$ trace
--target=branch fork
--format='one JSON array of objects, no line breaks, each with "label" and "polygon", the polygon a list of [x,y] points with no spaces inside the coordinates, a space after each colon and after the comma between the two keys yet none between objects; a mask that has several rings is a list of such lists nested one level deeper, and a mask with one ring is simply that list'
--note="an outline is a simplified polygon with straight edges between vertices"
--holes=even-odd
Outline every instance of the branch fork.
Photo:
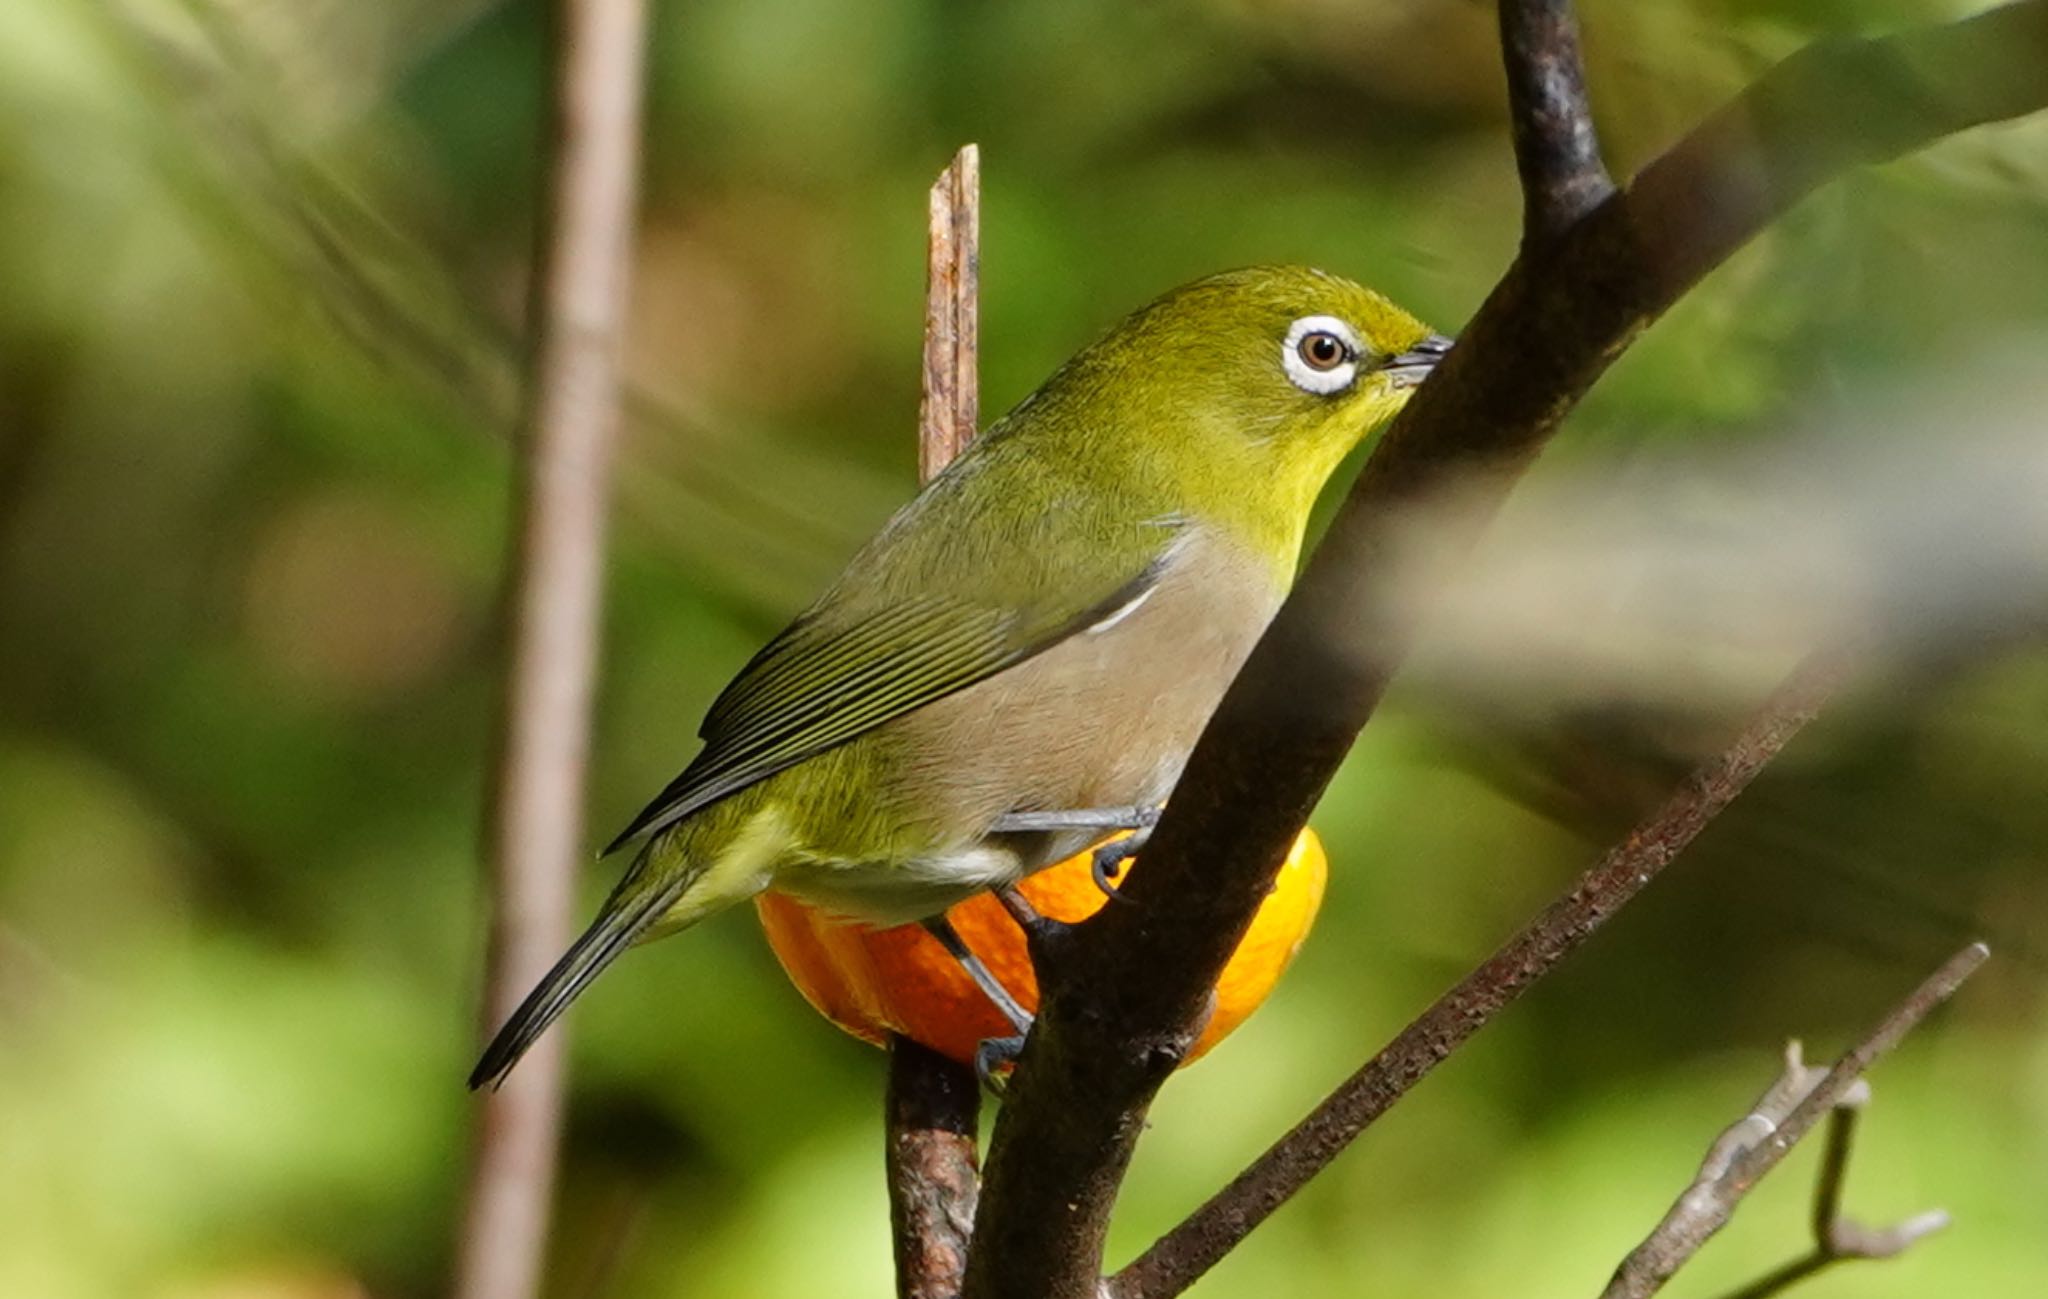
[{"label": "branch fork", "polygon": [[1759,1299],[1844,1258],[1889,1258],[1947,1224],[1947,1214],[1934,1210],[1878,1232],[1841,1219],[1839,1205],[1855,1118],[1871,1094],[1863,1074],[1961,986],[1989,958],[1989,947],[1978,941],[1954,954],[1833,1065],[1824,1071],[1804,1065],[1798,1042],[1789,1043],[1782,1072],[1748,1115],[1724,1131],[1708,1151],[1697,1175],[1648,1237],[1625,1258],[1602,1294],[1602,1299],[1642,1299],[1654,1293],[1728,1221],[1739,1202],[1827,1115],[1831,1132],[1812,1211],[1816,1251],[1740,1291],[1734,1299]]}]

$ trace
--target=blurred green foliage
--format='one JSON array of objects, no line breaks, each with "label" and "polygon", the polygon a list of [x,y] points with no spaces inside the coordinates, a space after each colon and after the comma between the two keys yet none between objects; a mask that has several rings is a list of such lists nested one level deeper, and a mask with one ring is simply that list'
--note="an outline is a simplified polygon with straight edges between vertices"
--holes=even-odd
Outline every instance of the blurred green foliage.
[{"label": "blurred green foliage", "polygon": [[[0,1294],[38,1298],[425,1295],[442,1288],[460,1188],[483,915],[475,855],[541,75],[541,6],[468,0],[29,0],[0,7],[0,1131]],[[657,6],[644,211],[591,830],[595,842],[681,764],[715,688],[910,488],[925,185],[959,141],[985,147],[984,410],[999,412],[1096,330],[1167,285],[1238,262],[1303,259],[1369,280],[1447,329],[1466,317],[1512,253],[1518,211],[1487,6],[1471,2],[704,0]],[[1968,933],[1989,932],[2001,961],[1881,1072],[1849,1203],[1875,1219],[1945,1204],[1961,1225],[1902,1261],[1842,1268],[1807,1294],[2036,1294],[2048,1270],[2048,1061],[2040,941],[2048,926],[2048,660],[2012,652],[1887,707],[1826,722],[1612,932],[1489,1031],[1215,1274],[1206,1295],[1580,1295],[1592,1292],[1770,1072],[1788,1032],[1826,1053]],[[629,960],[581,1005],[553,1295],[879,1295],[888,1291],[876,1056],[810,1015],[739,915]],[[1318,816],[1335,864],[1320,935],[1262,1016],[1164,1095],[1127,1190],[1113,1251],[1136,1249],[1230,1173],[1532,909],[1678,769],[1638,718],[1572,717],[1512,732],[1410,693],[1374,726]],[[2048,122],[1981,132],[1830,189],[1712,279],[1628,356],[1575,420],[1553,458],[1621,457],[1660,440],[1768,438],[1788,413],[2048,324]],[[1776,57],[1813,36],[1952,14],[1938,0],[1586,3],[1593,83],[1612,158],[1633,166]],[[1680,1285],[1709,1294],[1802,1250],[1807,1154],[1762,1191]]]}]

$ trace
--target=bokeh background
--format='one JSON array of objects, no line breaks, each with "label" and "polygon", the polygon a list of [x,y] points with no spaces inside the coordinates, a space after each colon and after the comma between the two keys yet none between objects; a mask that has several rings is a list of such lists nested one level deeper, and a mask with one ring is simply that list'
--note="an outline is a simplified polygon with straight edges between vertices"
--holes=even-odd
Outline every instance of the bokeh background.
[{"label": "bokeh background", "polygon": [[[476,858],[543,62],[541,5],[487,0],[12,0],[0,20],[0,1294],[31,1299],[403,1299],[444,1289],[462,1179],[485,913]],[[1306,260],[1371,281],[1447,330],[1463,322],[1510,256],[1519,219],[1488,5],[1457,0],[1039,0],[990,6],[910,0],[658,3],[631,354],[633,417],[618,488],[590,836],[597,843],[690,756],[696,719],[722,682],[910,489],[926,184],[960,141],[985,148],[984,410],[997,413],[1116,316],[1184,278],[1247,261]],[[1205,1282],[1204,1295],[1588,1295],[1767,1079],[1787,1034],[1828,1055],[1965,937],[1987,935],[1999,961],[1879,1073],[1848,1202],[1873,1220],[1945,1205],[1959,1224],[1900,1261],[1842,1267],[1811,1295],[2038,1294],[2048,1271],[2048,654],[2013,644],[1853,701],[1822,722],[1624,919],[1448,1066]],[[1334,874],[1321,927],[1263,1014],[1165,1092],[1129,1183],[1112,1247],[1123,1258],[1206,1194],[1565,881],[1737,715],[1612,703],[1509,711],[1410,686],[1373,725],[1318,815]],[[794,1296],[888,1293],[877,1053],[831,1031],[788,987],[744,912],[624,961],[573,1014],[573,1087],[551,1296]],[[1793,420],[2048,326],[2048,121],[1983,131],[1835,185],[1714,277],[1626,358],[1572,422],[1539,474],[1686,446],[1769,442]],[[1636,165],[1769,62],[1813,36],[1950,16],[1975,0],[1595,0],[1582,6],[1602,130],[1617,166]],[[1811,1151],[1801,1152],[1677,1284],[1710,1295],[1802,1251]]]}]

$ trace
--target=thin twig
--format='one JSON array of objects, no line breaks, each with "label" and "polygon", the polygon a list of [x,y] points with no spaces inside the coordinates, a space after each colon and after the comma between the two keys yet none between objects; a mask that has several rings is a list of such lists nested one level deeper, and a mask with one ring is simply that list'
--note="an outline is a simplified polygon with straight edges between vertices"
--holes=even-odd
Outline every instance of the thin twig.
[{"label": "thin twig", "polygon": [[1792,675],[1725,752],[1699,769],[1662,805],[1530,923],[1451,989],[1207,1203],[1170,1231],[1115,1277],[1112,1290],[1121,1299],[1160,1299],[1181,1293],[1312,1178],[1435,1067],[1595,932],[1603,923],[1651,882],[1816,714],[1840,678],[1833,656],[1817,656]]},{"label": "thin twig", "polygon": [[[524,414],[516,528],[507,576],[510,641],[488,833],[494,913],[484,1004],[487,1024],[501,1023],[569,942],[573,887],[583,829],[583,799],[600,600],[608,474],[618,416],[618,365],[636,192],[645,14],[643,0],[558,0],[554,52],[554,134],[551,174],[533,289],[533,354]],[[459,1299],[526,1299],[536,1293],[546,1243],[562,1098],[562,1035],[544,1038],[502,1088],[483,1091],[454,1291]]]},{"label": "thin twig", "polygon": [[1782,63],[1616,193],[1550,239],[1528,243],[1439,368],[1383,437],[1286,602],[1208,724],[1148,848],[1121,888],[1136,905],[1106,908],[1074,932],[1070,959],[1041,975],[1044,1000],[992,1139],[965,1293],[971,1299],[1087,1299],[1095,1293],[1109,1214],[1151,1098],[1187,1050],[1210,987],[1251,920],[1297,832],[1373,711],[1416,635],[1419,607],[1398,605],[1392,574],[1419,568],[1394,562],[1403,510],[1459,482],[1475,508],[1445,528],[1422,568],[1446,574],[1469,548],[1513,483],[1589,387],[1641,332],[1716,265],[1823,182],[1855,165],[1892,158],[1952,133],[2048,106],[2048,0],[2028,0],[1964,21],[1818,47]]},{"label": "thin twig", "polygon": [[1514,147],[1524,200],[1524,236],[1533,241],[1554,237],[1612,194],[1615,187],[1604,166],[1586,93],[1576,20],[1569,0],[1499,0],[1499,23],[1508,90]]},{"label": "thin twig", "polygon": [[1943,1210],[1930,1210],[1882,1229],[1867,1228],[1840,1215],[1840,1199],[1861,1104],[1847,1099],[1831,1111],[1821,1171],[1817,1181],[1814,1208],[1815,1248],[1723,1298],[1728,1299],[1766,1299],[1839,1262],[1852,1259],[1881,1259],[1897,1256],[1925,1237],[1948,1227],[1951,1217]]},{"label": "thin twig", "polygon": [[[1602,1294],[1602,1299],[1644,1299],[1655,1292],[1729,1220],[1738,1204],[1825,1115],[1849,1103],[1865,1072],[1961,986],[1989,957],[1989,947],[1978,941],[1959,951],[1909,995],[1815,1083],[1782,1089],[1796,1099],[1779,1119],[1768,1100],[1717,1140],[1695,1179],[1643,1243],[1626,1257]],[[1847,1233],[1835,1240],[1841,1166],[1846,1162],[1847,1138],[1843,1132],[1832,1174],[1824,1170],[1818,1212],[1822,1251],[1837,1250],[1841,1245],[1883,1248],[1884,1254],[1845,1251],[1835,1256],[1878,1257],[1896,1253],[1940,1224],[1925,1216],[1886,1233]],[[1778,1289],[1818,1268],[1795,1266],[1765,1279]],[[1788,1056],[1788,1078],[1800,1068],[1796,1053]]]},{"label": "thin twig", "polygon": [[[974,1072],[918,1044],[897,1036],[890,1043],[890,1071],[886,1106],[887,1168],[898,1292],[902,1299],[954,1299],[962,1286],[979,1189],[977,1140],[980,1094]],[[978,415],[977,318],[978,286],[979,167],[977,146],[970,144],[961,149],[931,188],[928,231],[928,275],[919,448],[920,478],[926,481],[940,472],[974,437]]]}]

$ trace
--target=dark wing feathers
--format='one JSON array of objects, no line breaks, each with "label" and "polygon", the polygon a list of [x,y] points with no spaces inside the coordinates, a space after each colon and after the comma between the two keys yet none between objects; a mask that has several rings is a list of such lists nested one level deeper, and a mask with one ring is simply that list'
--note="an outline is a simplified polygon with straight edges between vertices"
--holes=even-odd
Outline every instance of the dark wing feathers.
[{"label": "dark wing feathers", "polygon": [[704,740],[724,730],[765,694],[780,694],[831,679],[833,673],[853,667],[891,644],[891,638],[916,627],[920,620],[931,616],[941,601],[929,596],[904,600],[834,634],[809,615],[799,619],[763,647],[714,701],[698,730]]},{"label": "dark wing feathers", "polygon": [[1033,613],[941,596],[910,597],[834,630],[812,619],[799,619],[755,656],[712,705],[699,732],[706,744],[693,761],[604,849],[608,855],[639,835],[664,828],[714,802],[812,756],[1026,660],[1109,616],[1150,589],[1164,571],[1169,549],[1105,595],[1077,609]]}]

